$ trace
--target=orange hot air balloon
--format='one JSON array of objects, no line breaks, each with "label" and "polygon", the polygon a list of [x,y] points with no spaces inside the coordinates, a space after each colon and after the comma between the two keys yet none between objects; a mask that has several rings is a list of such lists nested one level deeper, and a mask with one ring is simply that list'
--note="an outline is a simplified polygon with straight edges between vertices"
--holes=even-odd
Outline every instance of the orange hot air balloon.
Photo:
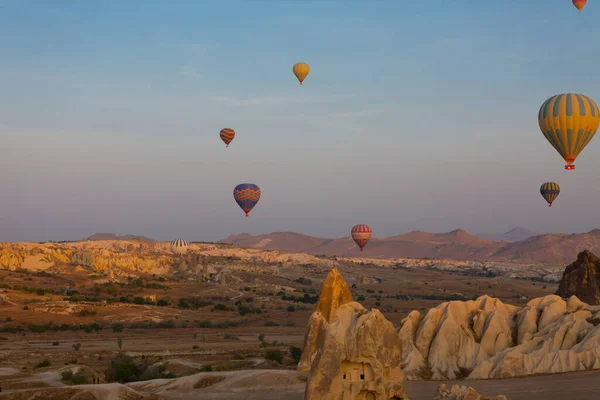
[{"label": "orange hot air balloon", "polygon": [[351,231],[351,235],[356,244],[358,245],[361,252],[363,249],[366,245],[370,239],[372,235],[372,229],[368,226],[364,224],[358,224],[353,227]]},{"label": "orange hot air balloon", "polygon": [[220,131],[220,136],[222,140],[226,145],[227,148],[231,142],[234,138],[235,136],[235,132],[233,129],[229,128],[225,128]]},{"label": "orange hot air balloon", "polygon": [[293,72],[299,81],[301,86],[303,81],[306,77],[307,77],[310,71],[310,68],[308,64],[302,62],[300,63],[296,63],[293,67]]},{"label": "orange hot air balloon", "polygon": [[587,2],[587,0],[572,0],[573,5],[580,11],[583,9]]}]

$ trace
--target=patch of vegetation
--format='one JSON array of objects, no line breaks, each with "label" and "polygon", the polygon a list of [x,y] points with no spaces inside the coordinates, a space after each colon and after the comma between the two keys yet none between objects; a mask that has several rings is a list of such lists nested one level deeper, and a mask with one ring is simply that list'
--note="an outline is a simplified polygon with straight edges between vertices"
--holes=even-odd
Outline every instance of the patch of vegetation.
[{"label": "patch of vegetation", "polygon": [[283,359],[285,354],[282,351],[278,350],[270,350],[265,352],[265,359],[277,362],[281,365],[283,363]]},{"label": "patch of vegetation", "polygon": [[265,326],[272,327],[276,326],[280,326],[279,324],[273,321],[272,321],[269,320],[265,322]]},{"label": "patch of vegetation", "polygon": [[298,363],[300,360],[302,353],[302,349],[294,346],[290,346],[289,351],[289,353],[294,362]]},{"label": "patch of vegetation", "polygon": [[98,313],[94,310],[86,309],[82,309],[78,314],[78,315],[83,317],[96,315]]},{"label": "patch of vegetation", "polygon": [[195,310],[207,306],[215,304],[211,301],[196,297],[187,297],[185,298],[180,298],[178,302],[177,307],[183,309],[190,309]]},{"label": "patch of vegetation", "polygon": [[239,340],[241,339],[237,336],[227,333],[224,334],[224,339],[229,340]]},{"label": "patch of vegetation", "polygon": [[64,371],[61,373],[62,379],[64,383],[76,385],[81,384],[88,384],[88,377],[84,374],[80,372],[74,374],[73,371],[69,370],[68,371]]},{"label": "patch of vegetation", "polygon": [[111,363],[110,367],[106,372],[106,377],[109,382],[118,382],[123,383],[141,381],[154,379],[171,378],[176,376],[171,373],[167,373],[165,364],[154,362],[150,357],[146,357],[140,360],[135,359],[123,353],[119,353]]},{"label": "patch of vegetation", "polygon": [[303,303],[314,304],[318,301],[318,296],[311,296],[307,293],[305,293],[302,297],[290,296],[292,295],[288,296],[284,295],[280,298],[285,301],[290,301]]},{"label": "patch of vegetation", "polygon": [[308,278],[301,277],[293,281],[303,285],[308,285],[308,286],[312,285],[312,280]]},{"label": "patch of vegetation", "polygon": [[39,363],[34,367],[35,369],[47,367],[51,365],[51,363],[48,359],[44,359],[43,361]]}]

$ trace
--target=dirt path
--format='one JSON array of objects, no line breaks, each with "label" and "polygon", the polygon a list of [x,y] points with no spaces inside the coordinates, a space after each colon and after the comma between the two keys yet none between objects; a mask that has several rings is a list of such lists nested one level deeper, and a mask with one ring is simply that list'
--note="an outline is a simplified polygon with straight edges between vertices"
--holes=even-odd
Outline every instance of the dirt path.
[{"label": "dirt path", "polygon": [[407,393],[410,400],[430,400],[434,395],[439,384],[446,383],[449,387],[453,384],[471,386],[484,396],[506,395],[509,400],[549,400],[558,399],[597,400],[600,396],[600,371],[586,371],[580,372],[508,379],[486,380],[467,380],[450,382],[434,381],[407,381]]}]

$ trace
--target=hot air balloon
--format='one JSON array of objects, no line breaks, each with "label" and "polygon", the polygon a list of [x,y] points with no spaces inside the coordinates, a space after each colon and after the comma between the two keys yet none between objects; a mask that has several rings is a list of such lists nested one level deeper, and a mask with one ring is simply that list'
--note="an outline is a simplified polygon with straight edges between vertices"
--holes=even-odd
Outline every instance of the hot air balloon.
[{"label": "hot air balloon", "polygon": [[566,162],[565,169],[570,170],[576,168],[573,164],[576,158],[590,141],[596,132],[600,123],[599,109],[595,102],[590,98],[580,94],[565,93],[552,96],[543,103],[538,114],[538,123],[543,134],[550,143],[560,154]]},{"label": "hot air balloon", "polygon": [[261,196],[261,192],[260,188],[256,185],[251,183],[244,183],[237,185],[234,189],[233,194],[235,200],[242,210],[246,213],[247,218],[249,213],[258,202]]},{"label": "hot air balloon", "polygon": [[549,204],[550,207],[560,193],[560,189],[558,184],[554,182],[546,182],[542,184],[540,188],[540,192],[543,197]]},{"label": "hot air balloon", "polygon": [[585,5],[586,5],[587,1],[588,0],[572,0],[573,5],[574,5],[580,12]]},{"label": "hot air balloon", "polygon": [[189,244],[187,241],[181,238],[172,241],[170,244],[171,251],[176,254],[183,254],[187,253]]},{"label": "hot air balloon", "polygon": [[220,131],[220,136],[222,140],[226,145],[226,147],[228,147],[230,143],[234,138],[235,136],[235,132],[233,129],[229,128],[225,128]]},{"label": "hot air balloon", "polygon": [[301,86],[303,81],[306,77],[307,77],[310,71],[310,68],[308,64],[304,63],[296,63],[293,67],[293,72],[299,81]]},{"label": "hot air balloon", "polygon": [[361,252],[366,245],[370,239],[372,235],[372,231],[370,227],[366,225],[362,224],[358,224],[353,227],[351,231],[352,238],[359,247]]}]

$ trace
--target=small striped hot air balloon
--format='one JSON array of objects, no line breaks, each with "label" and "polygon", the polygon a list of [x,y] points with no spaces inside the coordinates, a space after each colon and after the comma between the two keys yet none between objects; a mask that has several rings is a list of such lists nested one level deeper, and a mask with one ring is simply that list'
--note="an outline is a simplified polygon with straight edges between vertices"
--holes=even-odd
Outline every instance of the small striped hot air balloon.
[{"label": "small striped hot air balloon", "polygon": [[356,244],[358,245],[361,252],[363,249],[366,245],[370,239],[372,235],[372,231],[370,227],[364,224],[358,224],[353,227],[351,231],[351,235]]},{"label": "small striped hot air balloon", "polygon": [[183,254],[187,253],[189,244],[187,241],[181,238],[180,238],[173,240],[170,244],[170,248],[173,253],[178,254]]},{"label": "small striped hot air balloon", "polygon": [[576,168],[573,164],[576,158],[591,140],[596,132],[600,123],[600,111],[594,101],[590,98],[580,94],[565,93],[553,96],[546,100],[540,108],[538,115],[538,122],[540,129],[547,140],[560,154],[566,162],[565,169],[570,170]]},{"label": "small striped hot air balloon", "polygon": [[573,5],[580,11],[583,9],[587,2],[587,0],[572,0]]},{"label": "small striped hot air balloon", "polygon": [[560,189],[558,184],[554,182],[546,182],[542,184],[540,188],[540,192],[542,196],[549,204],[550,207],[560,193]]},{"label": "small striped hot air balloon", "polygon": [[251,183],[243,183],[236,186],[233,192],[234,198],[236,202],[239,206],[245,213],[247,218],[249,213],[255,206],[258,202],[261,196],[261,192],[260,188],[256,185]]},{"label": "small striped hot air balloon", "polygon": [[301,86],[303,82],[303,81],[308,75],[310,72],[310,68],[308,64],[302,62],[300,63],[296,63],[293,67],[293,72],[299,81]]},{"label": "small striped hot air balloon", "polygon": [[234,138],[235,136],[235,132],[233,129],[229,128],[225,128],[220,131],[220,138],[226,145],[227,148],[231,142]]}]

